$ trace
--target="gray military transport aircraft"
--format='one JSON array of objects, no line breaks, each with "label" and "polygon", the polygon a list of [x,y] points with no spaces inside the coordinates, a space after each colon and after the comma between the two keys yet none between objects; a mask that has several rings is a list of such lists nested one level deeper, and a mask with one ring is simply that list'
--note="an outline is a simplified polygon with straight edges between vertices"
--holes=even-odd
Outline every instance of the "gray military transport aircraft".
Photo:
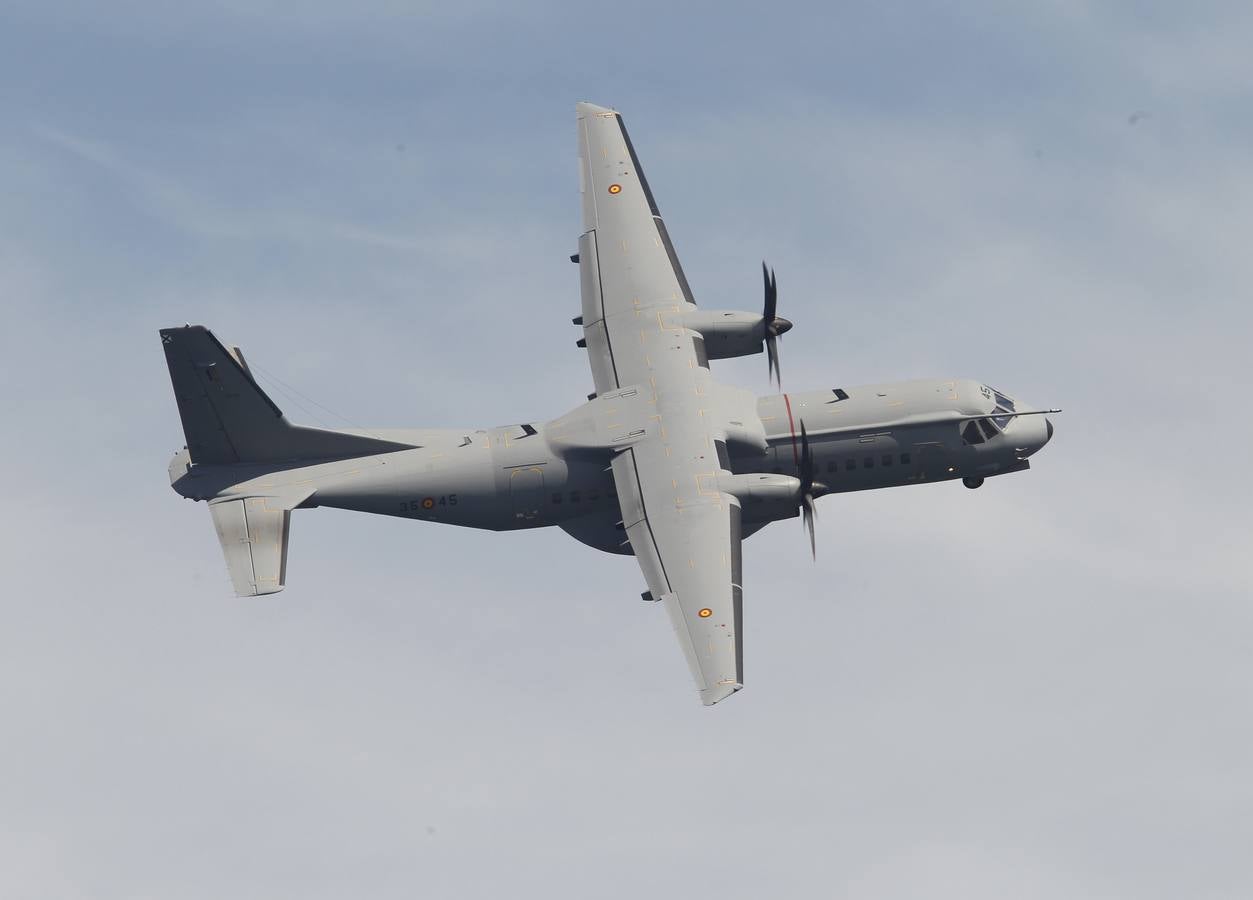
[{"label": "gray military transport aircraft", "polygon": [[554,526],[598,550],[636,556],[647,586],[642,598],[664,605],[706,706],[715,704],[743,686],[741,541],[774,521],[801,516],[813,550],[815,499],[826,494],[958,479],[975,489],[989,476],[1022,471],[1054,432],[1044,413],[974,380],[942,378],[759,396],[714,380],[708,361],[766,352],[769,374],[778,379],[778,339],[793,326],[776,313],[776,282],[763,264],[765,301],[761,313],[698,308],[620,115],[611,109],[579,102],[577,116],[583,225],[578,244],[582,313],[572,321],[581,328],[596,390],[585,404],[551,421],[479,429],[326,430],[291,424],[257,384],[240,349],[225,346],[202,325],[161,329],[160,333],[187,442],[168,468],[174,489],[185,498],[207,501],[237,595],[273,594],[284,587],[291,510],[330,507],[499,531]]}]

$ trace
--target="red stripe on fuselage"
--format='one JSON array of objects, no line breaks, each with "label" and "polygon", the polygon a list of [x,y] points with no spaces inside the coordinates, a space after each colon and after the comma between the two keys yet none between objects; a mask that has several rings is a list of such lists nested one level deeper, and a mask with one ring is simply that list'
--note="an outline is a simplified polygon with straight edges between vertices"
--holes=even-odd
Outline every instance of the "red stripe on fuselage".
[{"label": "red stripe on fuselage", "polygon": [[799,467],[799,455],[797,447],[796,432],[790,400],[787,393],[783,394],[787,411],[791,436],[794,459],[795,464]]}]

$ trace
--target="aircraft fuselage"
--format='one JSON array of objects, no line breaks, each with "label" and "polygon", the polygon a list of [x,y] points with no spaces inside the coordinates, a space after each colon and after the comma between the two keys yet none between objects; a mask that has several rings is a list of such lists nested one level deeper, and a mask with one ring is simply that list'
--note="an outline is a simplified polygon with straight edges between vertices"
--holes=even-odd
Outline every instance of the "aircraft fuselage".
[{"label": "aircraft fuselage", "polygon": [[[414,449],[343,460],[264,467],[250,478],[246,466],[171,466],[178,492],[197,499],[236,493],[242,496],[312,491],[302,506],[324,506],[498,531],[558,525],[583,542],[608,552],[631,553],[621,528],[615,484],[604,458],[568,452],[549,439],[551,423],[522,423],[486,429],[386,429],[368,432],[376,437],[417,445]],[[1052,435],[1043,415],[1006,418],[991,438],[975,431],[976,444],[962,436],[974,415],[991,415],[996,404],[988,387],[965,379],[935,379],[758,397],[755,408],[767,441],[765,448],[732,442],[708,448],[711,472],[798,474],[802,421],[814,456],[816,475],[832,494],[963,478],[976,479],[1028,468],[1027,458]],[[797,516],[797,507],[791,500],[783,504],[745,502],[743,512],[746,535],[772,521]]]}]

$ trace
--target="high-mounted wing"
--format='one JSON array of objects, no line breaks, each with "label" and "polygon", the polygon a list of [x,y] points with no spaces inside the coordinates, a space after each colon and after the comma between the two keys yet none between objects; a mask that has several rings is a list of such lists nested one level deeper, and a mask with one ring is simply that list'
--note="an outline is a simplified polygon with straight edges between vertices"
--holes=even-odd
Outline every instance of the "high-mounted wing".
[{"label": "high-mounted wing", "polygon": [[579,243],[584,335],[598,393],[635,385],[651,407],[647,435],[614,457],[612,468],[627,533],[653,598],[664,601],[706,706],[717,702],[742,687],[741,531],[739,502],[719,489],[721,424],[711,415],[715,390],[698,335],[682,326],[679,317],[694,307],[691,292],[619,114],[606,108],[580,102],[578,120],[584,233]]}]

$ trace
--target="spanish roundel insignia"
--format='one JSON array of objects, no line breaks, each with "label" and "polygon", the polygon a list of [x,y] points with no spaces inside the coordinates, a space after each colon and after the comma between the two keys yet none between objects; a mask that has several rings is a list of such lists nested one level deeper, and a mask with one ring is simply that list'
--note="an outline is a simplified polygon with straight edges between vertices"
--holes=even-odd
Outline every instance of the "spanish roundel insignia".
[{"label": "spanish roundel insignia", "polygon": [[712,610],[709,608],[703,608],[699,610],[698,615],[702,618],[709,618],[712,614]]},{"label": "spanish roundel insignia", "polygon": [[611,184],[608,188],[608,192],[611,194],[617,194],[621,192],[622,188],[620,184]]},{"label": "spanish roundel insignia", "polygon": [[429,509],[433,508],[435,504],[435,500],[431,496],[423,499],[421,504],[424,509]]}]

